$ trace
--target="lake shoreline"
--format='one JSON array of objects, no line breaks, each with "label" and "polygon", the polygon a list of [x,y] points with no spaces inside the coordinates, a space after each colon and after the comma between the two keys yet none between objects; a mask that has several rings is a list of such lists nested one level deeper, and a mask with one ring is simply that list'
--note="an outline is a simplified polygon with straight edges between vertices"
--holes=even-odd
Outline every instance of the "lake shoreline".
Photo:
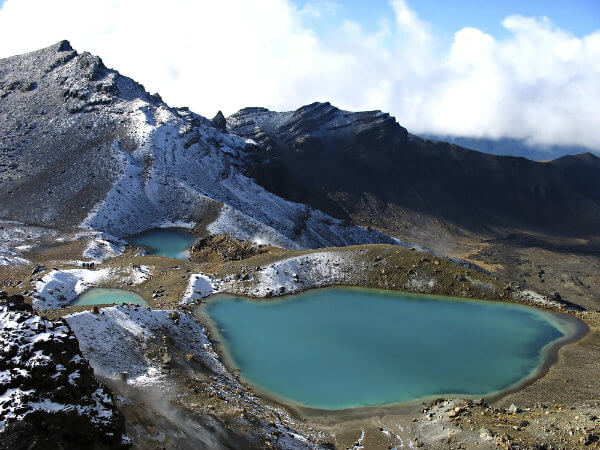
[{"label": "lake shoreline", "polygon": [[[131,247],[123,254],[98,265],[97,270],[107,269],[116,275],[97,285],[130,289],[146,297],[152,309],[175,310],[189,314],[192,308],[180,304],[191,274],[205,273],[221,283],[229,277],[233,283],[220,285],[219,289],[239,296],[248,287],[263,281],[261,275],[266,268],[297,256],[309,256],[313,253],[338,255],[349,262],[341,268],[346,275],[336,280],[320,278],[329,285],[346,285],[420,294],[422,288],[408,282],[407,276],[429,276],[438,281],[429,293],[442,296],[454,293],[493,302],[523,304],[577,318],[586,323],[590,331],[578,341],[560,346],[555,362],[539,377],[516,391],[494,401],[487,399],[486,407],[476,407],[468,420],[474,420],[475,431],[467,424],[451,421],[445,416],[440,423],[436,417],[430,422],[425,412],[428,406],[413,405],[412,412],[395,408],[377,411],[379,415],[365,418],[361,416],[329,417],[319,421],[317,417],[304,418],[297,412],[260,394],[255,399],[266,410],[272,407],[293,420],[294,426],[307,436],[312,435],[312,425],[316,432],[332,435],[337,447],[351,447],[361,435],[362,429],[366,432],[365,448],[387,448],[399,443],[384,435],[381,428],[401,435],[406,445],[409,440],[430,443],[433,448],[448,448],[442,441],[428,441],[428,436],[440,436],[439,425],[447,433],[457,433],[454,443],[467,442],[467,448],[476,448],[487,441],[479,437],[479,426],[492,430],[493,439],[499,439],[505,431],[525,443],[531,443],[533,438],[527,431],[503,430],[507,421],[517,428],[522,420],[545,423],[549,416],[560,428],[561,441],[572,439],[567,433],[576,417],[589,416],[587,408],[600,386],[597,362],[600,358],[600,315],[594,311],[566,310],[532,298],[513,298],[517,286],[428,255],[395,246],[379,245],[365,245],[352,247],[282,252],[277,255],[260,255],[247,260],[226,262],[218,265],[166,258],[154,255],[140,255]],[[50,254],[35,254],[31,261],[64,271],[77,269],[77,254],[85,249],[86,241],[61,244]],[[211,393],[196,395],[193,391],[187,393],[189,400],[176,406],[183,411],[211,406],[234,410],[234,406],[214,402]],[[26,266],[6,267],[12,279],[22,281],[21,289],[32,289],[31,268]],[[69,306],[43,310],[43,315],[58,318],[72,313],[90,310],[90,306]],[[130,287],[132,265],[147,267],[151,275],[141,283]],[[310,290],[315,280],[300,273],[300,291]],[[504,412],[513,403],[525,410],[522,414],[508,415]],[[175,373],[169,379],[185,390],[188,382]],[[153,299],[152,293],[163,285],[165,294]],[[278,296],[266,298],[247,297],[259,302],[274,301]],[[240,394],[238,408],[244,408],[245,394]],[[242,392],[252,394],[253,388],[245,385]],[[245,273],[250,275],[249,282],[238,278]],[[60,264],[49,262],[51,258],[67,261]],[[496,291],[487,292],[484,288],[493,284]],[[202,374],[205,369],[197,366],[195,373]],[[598,416],[599,403],[591,409]],[[323,437],[318,442],[332,442]],[[203,392],[204,384],[196,385]],[[353,271],[348,267],[355,267],[360,273]],[[556,442],[552,437],[544,442]],[[432,431],[427,427],[439,427]],[[229,290],[237,285],[239,289]]]},{"label": "lake shoreline", "polygon": [[[377,416],[415,414],[426,404],[438,398],[459,398],[475,400],[483,396],[479,394],[471,395],[450,392],[421,397],[416,399],[379,405],[363,406],[338,409],[321,409],[297,403],[260,387],[245,378],[235,363],[223,342],[223,338],[213,320],[206,310],[208,304],[231,294],[217,293],[206,298],[204,303],[194,309],[194,314],[202,323],[208,331],[213,347],[225,365],[231,372],[236,374],[257,393],[269,401],[284,407],[295,417],[323,425],[366,419]],[[480,302],[499,304],[510,303],[521,308],[542,309],[545,314],[553,314],[555,318],[565,322],[571,329],[564,331],[565,335],[546,344],[540,351],[541,362],[533,372],[506,388],[483,395],[487,402],[495,402],[510,394],[520,391],[544,376],[556,361],[559,349],[584,337],[589,331],[588,325],[573,315],[560,311],[546,310],[542,308],[537,308],[517,302],[469,299],[453,297],[445,297],[443,301]],[[286,296],[267,299],[258,299],[235,294],[234,297],[260,302],[287,301],[307,291],[302,291]],[[392,296],[405,293],[354,286],[346,287],[334,286],[334,288],[374,291]],[[409,296],[419,298],[434,298],[443,296],[423,294],[406,293]],[[327,287],[314,289],[332,289]]]}]

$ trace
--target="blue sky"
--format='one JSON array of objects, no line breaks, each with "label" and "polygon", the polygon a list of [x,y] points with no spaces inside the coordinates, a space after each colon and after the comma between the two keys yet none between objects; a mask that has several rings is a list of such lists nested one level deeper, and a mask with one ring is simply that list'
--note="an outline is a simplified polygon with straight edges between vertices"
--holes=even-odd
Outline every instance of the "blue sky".
[{"label": "blue sky", "polygon": [[[579,37],[600,29],[600,0],[455,0],[451,1],[429,0],[419,0],[411,3],[412,8],[422,20],[428,21],[439,35],[449,40],[456,31],[465,27],[476,27],[496,37],[503,37],[507,32],[500,23],[507,16],[513,14],[537,17],[547,16],[559,27],[570,31]],[[391,17],[392,12],[388,0],[342,0],[329,2],[309,0],[290,0],[301,9],[308,4],[333,3],[337,9],[337,15],[354,21],[369,29],[374,29],[380,20]],[[6,0],[0,0],[1,7]]]},{"label": "blue sky", "polygon": [[[560,28],[568,30],[579,37],[600,29],[600,0],[454,0],[450,1],[436,0],[418,0],[410,3],[411,8],[418,14],[419,18],[429,23],[437,34],[445,40],[450,41],[455,32],[465,27],[476,27],[496,37],[503,37],[508,33],[501,23],[506,16],[516,14],[531,17],[548,17]],[[389,19],[393,12],[387,0],[342,0],[329,2],[308,0],[292,0],[300,9],[309,4],[321,4],[328,3],[335,4],[336,16],[350,19],[369,29],[374,29],[382,19]]]},{"label": "blue sky", "polygon": [[226,116],[246,106],[262,106],[275,110],[292,110],[315,101],[328,101],[342,109],[358,111],[379,109],[390,113],[411,132],[483,138],[515,138],[541,145],[580,145],[600,151],[600,4],[600,0],[343,0],[229,0],[209,1],[187,0],[0,0],[0,58],[45,47],[66,38],[76,50],[98,54],[108,66],[140,82],[151,92],[158,92],[171,106],[186,106],[209,118],[221,109]]}]

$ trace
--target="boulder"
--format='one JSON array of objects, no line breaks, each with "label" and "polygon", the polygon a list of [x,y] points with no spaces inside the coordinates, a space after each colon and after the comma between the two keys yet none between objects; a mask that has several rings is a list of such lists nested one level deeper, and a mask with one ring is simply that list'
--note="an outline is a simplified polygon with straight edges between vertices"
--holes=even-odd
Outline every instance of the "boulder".
[{"label": "boulder", "polygon": [[508,407],[507,411],[513,414],[520,413],[522,410],[517,406],[513,403]]}]

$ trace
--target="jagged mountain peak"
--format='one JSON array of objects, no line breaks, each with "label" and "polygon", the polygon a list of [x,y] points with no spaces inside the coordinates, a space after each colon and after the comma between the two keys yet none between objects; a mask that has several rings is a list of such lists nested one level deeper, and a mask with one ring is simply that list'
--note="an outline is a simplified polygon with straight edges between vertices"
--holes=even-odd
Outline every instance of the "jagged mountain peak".
[{"label": "jagged mountain peak", "polygon": [[70,42],[67,40],[62,40],[55,44],[56,48],[57,46],[57,51],[69,51],[73,50],[73,49]]},{"label": "jagged mountain peak", "polygon": [[186,108],[173,108],[163,102],[159,96],[149,94],[141,84],[105,66],[100,58],[86,52],[78,53],[63,42],[38,51],[0,61],[0,131],[3,137],[0,147],[0,167],[2,175],[0,186],[0,217],[63,230],[79,226],[121,237],[169,222],[201,222],[210,210],[218,213],[209,226],[209,232],[230,234],[239,239],[261,241],[288,248],[351,244],[367,242],[394,242],[391,238],[376,232],[345,224],[305,205],[284,200],[269,192],[244,174],[243,162],[248,145],[247,139],[225,133],[225,118],[219,113],[213,122]]},{"label": "jagged mountain peak", "polygon": [[[340,109],[327,102],[314,102],[292,111],[278,112],[256,107],[244,108],[227,118],[227,130],[235,134],[252,139],[270,154],[274,152],[283,152],[288,149],[301,155],[308,155],[320,152],[335,141],[361,141],[371,135],[379,135],[379,141],[393,142],[406,140],[408,136],[406,129],[399,125],[394,117],[380,111],[351,112]],[[372,149],[361,148],[361,152],[372,154],[386,154],[386,148],[380,146]],[[345,151],[336,144],[337,151]]]}]

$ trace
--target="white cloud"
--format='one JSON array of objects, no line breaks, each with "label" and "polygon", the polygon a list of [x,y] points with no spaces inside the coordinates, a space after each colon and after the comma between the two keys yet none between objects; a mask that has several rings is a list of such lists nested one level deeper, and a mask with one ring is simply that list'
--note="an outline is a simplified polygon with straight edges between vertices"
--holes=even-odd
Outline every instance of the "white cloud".
[{"label": "white cloud", "polygon": [[[38,49],[65,38],[77,49],[100,55],[106,64],[143,83],[151,92],[158,91],[171,105],[185,105],[209,117],[221,108],[227,115],[244,106],[264,106],[274,109],[291,109],[316,100],[329,101],[348,110],[381,109],[393,113],[410,131],[474,136],[527,138],[536,143],[581,144],[600,150],[600,82],[600,31],[580,38],[555,27],[549,20],[510,16],[502,22],[509,36],[499,40],[474,27],[458,30],[450,47],[443,50],[431,28],[402,0],[390,1],[390,18],[373,31],[367,32],[356,23],[343,19],[333,2],[317,1],[300,10],[289,0],[222,0],[218,2],[183,0],[141,0],[88,2],[80,0],[7,0],[0,12],[0,57]],[[330,21],[327,34],[313,28],[317,21]]]}]

